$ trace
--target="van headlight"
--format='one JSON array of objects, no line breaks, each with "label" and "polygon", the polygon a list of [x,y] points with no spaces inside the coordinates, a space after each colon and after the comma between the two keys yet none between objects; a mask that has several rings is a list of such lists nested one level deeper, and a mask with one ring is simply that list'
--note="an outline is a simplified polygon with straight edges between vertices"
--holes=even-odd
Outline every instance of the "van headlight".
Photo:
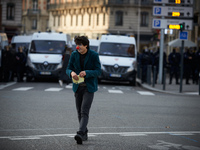
[{"label": "van headlight", "polygon": [[136,62],[135,60],[129,68],[128,68],[127,72],[131,72],[135,70],[136,70]]},{"label": "van headlight", "polygon": [[27,66],[31,68],[35,68],[35,66],[31,61],[30,59],[27,59]]},{"label": "van headlight", "polygon": [[101,63],[101,70],[105,70],[104,64],[103,66]]},{"label": "van headlight", "polygon": [[63,65],[62,66],[62,62],[58,64],[57,69],[61,69]]},{"label": "van headlight", "polygon": [[134,68],[132,64],[131,67],[128,68],[127,72],[131,72],[135,69]]}]

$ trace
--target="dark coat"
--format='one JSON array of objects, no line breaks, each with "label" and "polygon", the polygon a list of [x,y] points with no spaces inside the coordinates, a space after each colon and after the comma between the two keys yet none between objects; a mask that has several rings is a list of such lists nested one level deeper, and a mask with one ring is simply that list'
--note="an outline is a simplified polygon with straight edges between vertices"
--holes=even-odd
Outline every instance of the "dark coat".
[{"label": "dark coat", "polygon": [[[84,64],[84,68],[82,69],[86,72],[85,81],[85,82],[87,86],[88,91],[92,93],[97,91],[98,89],[98,78],[97,78],[101,73],[101,66],[98,53],[94,51],[89,49],[85,58]],[[74,71],[78,76],[81,71],[80,59],[80,55],[78,51],[77,50],[73,52],[72,52],[66,72],[67,74],[71,79],[71,72]],[[78,84],[74,84],[73,82],[73,91],[76,92],[79,86]]]}]

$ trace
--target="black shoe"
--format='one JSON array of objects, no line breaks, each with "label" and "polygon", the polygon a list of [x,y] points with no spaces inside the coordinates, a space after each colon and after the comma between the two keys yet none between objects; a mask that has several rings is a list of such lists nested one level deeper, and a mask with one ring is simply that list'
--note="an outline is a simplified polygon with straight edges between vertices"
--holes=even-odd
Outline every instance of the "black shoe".
[{"label": "black shoe", "polygon": [[177,82],[176,82],[177,85],[181,83]]},{"label": "black shoe", "polygon": [[88,139],[88,130],[86,130],[83,136],[83,141],[87,141]]},{"label": "black shoe", "polygon": [[77,144],[82,144],[84,133],[82,131],[78,131],[74,138],[77,142]]}]

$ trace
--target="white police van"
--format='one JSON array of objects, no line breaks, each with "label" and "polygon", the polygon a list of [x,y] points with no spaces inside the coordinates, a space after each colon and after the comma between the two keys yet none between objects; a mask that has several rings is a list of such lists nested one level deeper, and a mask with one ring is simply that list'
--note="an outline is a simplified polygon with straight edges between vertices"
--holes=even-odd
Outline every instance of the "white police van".
[{"label": "white police van", "polygon": [[[0,33],[0,70],[3,68],[1,68],[2,66],[2,54],[5,46],[8,46],[9,44],[8,40],[7,35],[6,33]],[[1,73],[2,72],[0,72],[0,73]]]},{"label": "white police van", "polygon": [[96,51],[97,52],[99,44],[99,40],[95,39],[89,39],[89,43],[90,49]]},{"label": "white police van", "polygon": [[72,43],[71,42],[69,35],[63,33],[43,32],[33,33],[31,43],[29,49],[27,59],[27,81],[29,81],[33,78],[44,77],[49,77],[58,78],[61,72],[65,51],[65,46],[72,46],[68,44]]},{"label": "white police van", "polygon": [[136,71],[137,54],[135,38],[133,37],[124,36],[118,35],[102,35],[99,46],[98,51],[100,59],[101,65],[102,73],[99,77],[99,81],[103,80],[124,81],[128,81],[133,85],[137,84],[136,83]]},{"label": "white police van", "polygon": [[27,56],[28,49],[32,39],[32,35],[16,35],[18,36],[13,36],[11,42],[12,48],[14,48],[17,53],[18,51],[18,47],[23,47],[25,51],[24,51],[26,54]]}]

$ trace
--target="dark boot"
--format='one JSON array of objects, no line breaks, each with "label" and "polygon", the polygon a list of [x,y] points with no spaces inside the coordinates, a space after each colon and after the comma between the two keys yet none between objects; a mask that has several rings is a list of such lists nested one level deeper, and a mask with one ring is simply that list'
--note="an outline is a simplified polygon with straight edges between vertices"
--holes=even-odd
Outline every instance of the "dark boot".
[{"label": "dark boot", "polygon": [[88,139],[88,131],[87,128],[83,136],[83,141],[89,140]]},{"label": "dark boot", "polygon": [[77,142],[77,144],[82,144],[82,142],[84,139],[84,132],[80,131],[78,131],[74,138]]}]

